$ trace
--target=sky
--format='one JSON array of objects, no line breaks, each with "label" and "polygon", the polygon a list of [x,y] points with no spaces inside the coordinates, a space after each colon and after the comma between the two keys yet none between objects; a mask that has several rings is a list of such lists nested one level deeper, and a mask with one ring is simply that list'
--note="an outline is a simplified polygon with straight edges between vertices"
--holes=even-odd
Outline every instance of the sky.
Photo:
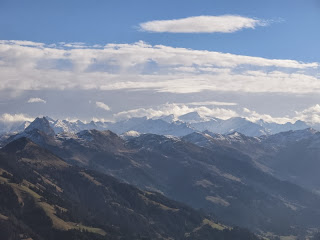
[{"label": "sky", "polygon": [[135,117],[158,117],[171,114],[180,115],[197,110],[201,115],[221,118],[242,117],[255,121],[262,119],[281,123],[300,120],[312,123],[320,123],[320,51],[319,44],[320,0],[271,0],[267,1],[247,0],[229,0],[149,1],[97,0],[57,1],[32,0],[28,1],[14,0],[0,0],[0,121],[20,121],[40,116],[49,116],[53,118],[112,121]]}]

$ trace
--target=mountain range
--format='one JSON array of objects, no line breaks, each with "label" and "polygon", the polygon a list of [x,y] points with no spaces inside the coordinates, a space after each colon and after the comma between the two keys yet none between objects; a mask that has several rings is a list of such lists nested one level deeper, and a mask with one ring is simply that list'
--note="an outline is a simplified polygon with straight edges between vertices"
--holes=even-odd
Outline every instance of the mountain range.
[{"label": "mountain range", "polygon": [[320,179],[317,173],[320,166],[320,132],[311,128],[301,130],[283,132],[268,136],[253,137],[249,137],[239,133],[235,133],[227,135],[214,134],[210,132],[194,133],[188,135],[183,138],[184,140],[209,149],[214,149],[222,147],[226,147],[240,152],[249,156],[253,163],[262,170],[280,179],[292,182],[302,186],[316,193],[320,193]]},{"label": "mountain range", "polygon": [[[9,145],[22,139],[28,139],[41,148],[56,156],[70,166],[91,171],[95,174],[106,174],[114,177],[122,182],[136,186],[143,191],[156,193],[203,211],[211,219],[217,219],[225,225],[236,225],[248,228],[261,236],[307,236],[319,228],[320,216],[320,197],[317,193],[317,174],[308,177],[308,171],[313,168],[316,172],[318,152],[317,141],[319,134],[316,130],[309,129],[285,132],[272,135],[264,135],[257,137],[252,137],[236,132],[225,135],[208,131],[200,132],[194,131],[182,137],[139,133],[132,130],[120,136],[108,130],[99,130],[93,129],[76,132],[61,132],[56,134],[48,118],[38,118],[23,131],[2,141],[5,149]],[[314,150],[308,155],[308,167],[302,168],[301,155],[310,149]],[[299,155],[291,152],[298,147],[303,152]],[[296,178],[291,177],[294,170]]]},{"label": "mountain range", "polygon": [[[302,121],[296,121],[294,124],[289,122],[284,124],[272,123],[261,120],[256,122],[252,122],[244,118],[236,117],[224,120],[211,117],[202,117],[196,112],[190,112],[177,118],[173,115],[164,116],[157,118],[146,118],[148,117],[132,118],[116,122],[109,122],[93,121],[86,123],[79,120],[75,121],[61,120],[55,120],[49,117],[45,117],[56,134],[64,132],[72,133],[76,133],[80,131],[93,129],[100,130],[109,130],[120,135],[125,133],[128,131],[136,131],[140,133],[149,133],[161,135],[170,135],[179,137],[187,135],[193,132],[199,132],[208,131],[223,134],[228,134],[234,132],[238,132],[248,136],[256,136],[269,135],[292,130],[301,130],[312,127],[320,130],[319,126],[315,125],[310,125]],[[4,122],[0,122],[0,134],[4,135],[7,134],[21,132],[29,126],[30,122],[18,122],[12,123]]]}]

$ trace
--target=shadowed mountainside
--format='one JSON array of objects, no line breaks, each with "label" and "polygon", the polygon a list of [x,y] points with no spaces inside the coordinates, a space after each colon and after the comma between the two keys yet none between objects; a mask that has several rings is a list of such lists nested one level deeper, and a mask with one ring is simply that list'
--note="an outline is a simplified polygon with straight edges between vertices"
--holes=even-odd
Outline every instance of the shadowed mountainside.
[{"label": "shadowed mountainside", "polygon": [[147,191],[143,191],[124,183],[120,183],[112,177],[90,170],[71,166],[56,156],[27,139],[23,137],[10,143],[0,150],[0,228],[1,234],[4,239],[59,239],[203,239],[207,237],[217,239],[231,239],[235,236],[240,239],[257,239],[254,235],[245,230],[237,228],[232,229],[221,224],[214,222],[204,215],[180,203],[170,200],[158,193]]}]

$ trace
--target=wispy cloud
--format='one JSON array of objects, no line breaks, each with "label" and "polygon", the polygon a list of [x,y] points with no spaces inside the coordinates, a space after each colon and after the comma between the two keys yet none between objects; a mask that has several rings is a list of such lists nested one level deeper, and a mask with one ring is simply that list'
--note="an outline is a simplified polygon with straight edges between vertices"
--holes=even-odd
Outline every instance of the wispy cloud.
[{"label": "wispy cloud", "polygon": [[281,124],[289,122],[293,123],[299,120],[307,123],[311,125],[320,123],[320,105],[316,104],[300,111],[295,111],[293,116],[289,117],[290,116],[274,117],[268,114],[264,114],[258,113],[255,111],[244,108],[243,111],[242,116],[247,118],[249,120],[254,122],[259,120],[262,119],[267,122],[272,122],[281,123]]},{"label": "wispy cloud", "polygon": [[81,42],[77,42],[67,43],[61,42],[60,44],[65,47],[70,48],[85,48],[88,47],[84,44],[86,43]]},{"label": "wispy cloud", "polygon": [[231,102],[227,102],[211,101],[205,101],[203,102],[194,102],[186,103],[186,105],[204,106],[235,106],[239,104]]},{"label": "wispy cloud", "polygon": [[3,44],[19,45],[23,46],[40,47],[44,46],[46,44],[42,43],[30,41],[18,40],[0,40],[0,43]]},{"label": "wispy cloud", "polygon": [[0,121],[9,123],[12,122],[17,122],[32,121],[35,119],[24,114],[13,114],[5,113],[0,116]]},{"label": "wispy cloud", "polygon": [[267,26],[267,21],[256,19],[235,15],[223,15],[221,16],[197,16],[179,19],[167,20],[161,20],[145,22],[140,24],[141,30],[151,32],[158,32],[181,33],[218,33],[216,32],[225,33],[230,33],[238,31],[242,29],[250,28],[253,29],[258,26]]},{"label": "wispy cloud", "polygon": [[45,105],[46,102],[47,101],[40,98],[31,98],[26,102],[31,103],[44,103]]},{"label": "wispy cloud", "polygon": [[97,107],[107,111],[110,111],[111,110],[109,106],[102,102],[96,102],[96,105]]},{"label": "wispy cloud", "polygon": [[217,117],[222,119],[226,119],[238,116],[236,112],[230,109],[220,108],[210,108],[203,106],[192,107],[185,104],[173,103],[161,105],[153,108],[143,108],[133,109],[128,111],[124,111],[114,114],[115,119],[121,120],[122,119],[127,119],[135,117],[142,117],[155,118],[163,116],[171,115],[171,114],[177,117],[187,113],[193,112],[197,112],[204,117]]},{"label": "wispy cloud", "polygon": [[320,105],[318,104],[315,105],[301,111],[297,111],[295,112],[296,116],[296,119],[305,121],[313,124],[320,123]]},{"label": "wispy cloud", "polygon": [[231,107],[236,105],[230,105],[223,108],[217,107],[201,106],[196,103],[194,107],[191,103],[182,104],[184,103],[167,103],[159,106],[147,108],[138,108],[120,112],[114,115],[114,120],[122,120],[137,117],[157,118],[173,114],[176,119],[180,116],[192,112],[196,112],[205,119],[209,119],[213,117],[223,119],[228,119],[234,117],[241,117],[253,122],[256,122],[262,119],[266,122],[284,124],[289,122],[294,123],[299,120],[303,121],[311,125],[320,124],[320,105],[318,104],[314,105],[303,110],[294,112],[293,116],[273,116],[269,114],[256,112],[257,111],[246,108],[239,108],[231,109]]},{"label": "wispy cloud", "polygon": [[266,122],[273,122],[277,123],[282,124],[289,122],[295,123],[294,122],[297,120],[299,120],[296,116],[292,118],[287,117],[289,116],[278,117],[274,117],[268,114],[260,113],[257,112],[253,110],[247,109],[249,108],[244,108],[242,113],[240,113],[240,115],[250,121],[255,122],[256,122],[262,119],[263,120]]}]

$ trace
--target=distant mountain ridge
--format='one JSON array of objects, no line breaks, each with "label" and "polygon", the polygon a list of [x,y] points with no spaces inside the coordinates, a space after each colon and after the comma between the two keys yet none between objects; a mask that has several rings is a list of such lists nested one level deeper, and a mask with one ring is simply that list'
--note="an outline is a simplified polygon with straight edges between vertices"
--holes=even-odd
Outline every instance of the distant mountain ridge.
[{"label": "distant mountain ridge", "polygon": [[[88,123],[83,122],[79,120],[75,121],[61,120],[55,120],[49,117],[45,117],[56,134],[64,132],[75,133],[85,130],[95,129],[98,130],[110,130],[120,135],[130,131],[135,131],[142,134],[149,133],[163,135],[169,135],[181,137],[197,131],[201,132],[206,131],[222,134],[228,134],[234,132],[238,132],[248,136],[256,136],[269,135],[292,130],[302,130],[310,127],[314,127],[320,130],[317,125],[311,126],[302,121],[297,121],[294,123],[288,123],[282,124],[265,122],[263,119],[256,122],[252,122],[244,118],[236,117],[224,120],[211,117],[202,117],[196,112],[191,112],[175,118],[173,115],[164,116],[157,118],[146,118],[148,117],[132,118],[116,122],[96,122],[92,121]],[[24,122],[22,123],[0,123],[0,134],[9,133],[15,133],[23,131],[31,122]]]}]

